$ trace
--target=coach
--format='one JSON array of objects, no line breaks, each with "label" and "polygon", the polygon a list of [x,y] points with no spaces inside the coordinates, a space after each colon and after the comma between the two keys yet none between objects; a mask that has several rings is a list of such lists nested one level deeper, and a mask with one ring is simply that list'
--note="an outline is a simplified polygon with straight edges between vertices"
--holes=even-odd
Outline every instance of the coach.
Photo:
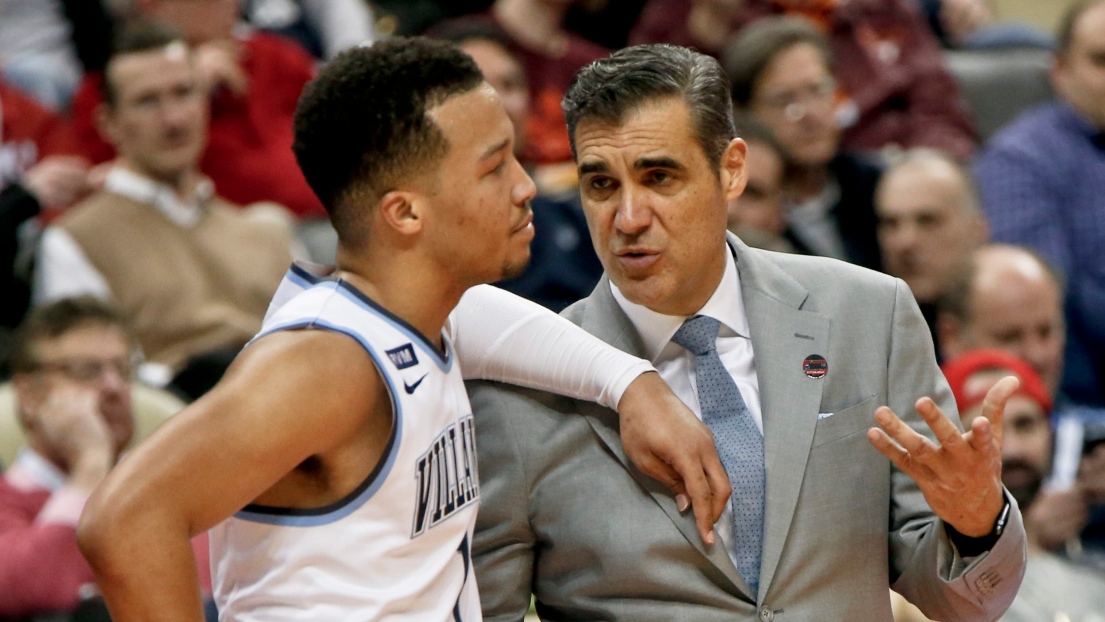
[{"label": "coach", "polygon": [[473,551],[485,616],[488,620],[520,620],[533,593],[543,620],[721,621],[892,620],[888,586],[903,594],[933,619],[995,620],[1007,609],[1024,572],[1025,537],[1019,512],[1000,484],[1000,434],[1003,403],[1016,384],[1005,380],[989,393],[988,414],[964,434],[949,421],[958,419],[949,389],[935,363],[929,332],[909,290],[902,281],[833,260],[785,255],[751,249],[726,232],[726,201],[740,195],[746,179],[744,142],[734,137],[727,83],[715,60],[682,48],[660,45],[628,48],[581,70],[564,101],[587,221],[606,274],[592,294],[563,315],[614,346],[651,360],[678,396],[710,426],[735,492],[712,542],[702,542],[691,514],[659,484],[626,463],[614,411],[546,394],[482,382],[469,386],[476,420],[483,497]]}]

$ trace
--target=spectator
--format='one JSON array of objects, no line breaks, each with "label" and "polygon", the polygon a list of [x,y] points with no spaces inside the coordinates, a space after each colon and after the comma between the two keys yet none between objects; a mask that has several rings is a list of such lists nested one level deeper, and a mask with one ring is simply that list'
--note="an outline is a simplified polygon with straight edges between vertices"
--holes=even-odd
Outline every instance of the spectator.
[{"label": "spectator", "polygon": [[936,150],[918,149],[907,153],[884,173],[876,193],[876,210],[879,222],[878,235],[884,266],[888,273],[904,280],[917,300],[936,343],[939,360],[941,355],[936,329],[937,303],[952,287],[957,276],[964,271],[974,249],[986,242],[988,230],[971,177],[954,159]]},{"label": "spectator", "polygon": [[375,41],[373,8],[364,0],[243,0],[244,10],[250,23],[255,26],[295,40],[316,58],[329,60],[345,49]]},{"label": "spectator", "polygon": [[848,149],[860,151],[878,150],[892,144],[905,149],[920,146],[940,148],[964,160],[973,153],[977,139],[965,102],[959,95],[957,83],[944,67],[941,49],[911,0],[850,0],[846,2],[798,0],[652,0],[643,13],[638,26],[630,37],[630,43],[669,42],[699,48],[722,59],[726,42],[746,27],[766,17],[786,14],[805,17],[826,33],[835,63],[832,68],[840,89],[836,106],[837,120],[845,129],[842,142]]},{"label": "spectator", "polygon": [[[539,194],[530,202],[534,215],[535,237],[531,244],[531,259],[522,276],[496,283],[501,287],[558,312],[591,292],[602,273],[602,267],[592,247],[586,221],[577,193],[547,193],[548,188],[539,184]],[[525,159],[526,149],[525,127],[530,116],[530,102],[524,67],[513,51],[509,38],[503,31],[488,24],[458,20],[435,31],[436,36],[454,42],[475,60],[486,80],[498,93],[515,129],[515,152],[527,170],[532,171],[534,163]]]},{"label": "spectator", "polygon": [[108,52],[113,24],[101,0],[7,0],[0,3],[0,62],[3,66],[3,78],[31,95],[43,105],[57,111],[66,110],[83,72],[101,70]]},{"label": "spectator", "polygon": [[990,0],[914,0],[923,12],[933,32],[946,48],[975,48],[1031,47],[1050,48],[1055,44],[1052,38],[1030,26],[1014,22],[999,22],[995,20]]},{"label": "spectator", "polygon": [[[120,310],[88,297],[60,301],[33,311],[17,333],[12,359],[18,416],[30,442],[0,480],[0,618],[7,619],[78,610],[82,600],[96,595],[92,572],[77,549],[75,531],[78,517],[90,493],[112,468],[135,430],[130,401],[130,375],[135,352],[134,341]],[[210,592],[206,536],[194,542],[206,594]]]},{"label": "spectator", "polygon": [[[28,307],[30,298],[30,261],[22,260],[32,255],[34,237],[25,225],[37,216],[44,206],[66,207],[87,191],[87,161],[73,155],[77,151],[71,130],[59,117],[16,89],[0,81],[0,290],[3,294],[3,301],[0,305],[0,360],[5,358],[9,331],[20,323]],[[7,376],[0,371],[0,378]]]},{"label": "spectator", "polygon": [[832,61],[828,43],[824,36],[806,22],[797,18],[781,17],[761,21],[744,32],[727,53],[726,71],[730,78],[734,103],[738,109],[750,113],[771,128],[786,152],[790,165],[784,190],[788,223],[786,237],[800,252],[843,259],[873,269],[881,269],[873,203],[874,191],[881,173],[878,167],[853,154],[840,150],[840,129],[833,117],[834,80],[830,72]]},{"label": "spectator", "polygon": [[[962,277],[942,300],[938,314],[938,334],[946,359],[951,360],[977,348],[993,348],[1008,352],[1029,363],[1043,380],[1050,395],[1057,395],[1057,420],[1082,423],[1087,417],[1101,419],[1105,413],[1074,409],[1059,391],[1062,374],[1065,337],[1061,302],[1063,298],[1062,284],[1043,259],[1026,249],[1005,245],[989,245],[976,250]],[[1078,457],[1074,457],[1075,468],[1089,485],[1044,491],[1026,515],[1026,523],[1032,524],[1038,541],[1046,548],[1054,549],[1077,540],[1086,527],[1088,513],[1105,502],[1105,466],[1097,459],[1083,461],[1079,468]],[[1084,543],[1093,550],[1105,549],[1100,535]],[[1105,516],[1091,519],[1090,529],[1098,531]]]},{"label": "spectator", "polygon": [[[1044,383],[1029,364],[1007,352],[983,349],[970,351],[949,361],[943,368],[960,410],[963,426],[968,428],[981,411],[984,395],[998,380],[1009,374],[1017,375],[1021,382],[1020,390],[1007,403],[1004,417],[1002,443],[1002,480],[1024,513],[1029,512],[1037,500],[1046,476],[1051,469],[1053,440],[1047,414],[1052,410],[1052,401]],[[1002,619],[1006,622],[1038,622],[1046,620],[1068,620],[1072,622],[1094,622],[1105,610],[1105,578],[1046,551],[1040,544],[1034,525],[1028,523],[1025,528],[1028,541],[1028,559],[1023,583],[1014,601]]]},{"label": "spectator", "polygon": [[572,157],[560,102],[576,71],[593,60],[606,56],[610,51],[565,29],[563,24],[569,10],[578,0],[496,0],[489,12],[472,17],[460,18],[466,21],[474,20],[498,26],[509,35],[528,78],[531,103],[531,114],[527,126],[527,158],[538,165],[566,163]]},{"label": "spectator", "polygon": [[[314,72],[314,61],[303,49],[281,37],[238,27],[239,12],[237,0],[208,0],[201,2],[182,2],[174,0],[131,0],[120,4],[131,6],[128,14],[169,23],[180,29],[188,43],[196,49],[197,62],[210,93],[210,132],[200,168],[213,182],[218,193],[238,205],[268,200],[286,206],[299,216],[324,216],[321,204],[308,187],[292,155],[292,117],[299,94]],[[103,98],[102,72],[86,76],[74,100],[74,119],[82,150],[96,163],[109,160],[117,153],[100,132],[96,121]]]},{"label": "spectator", "polygon": [[783,201],[783,187],[786,168],[786,158],[783,148],[768,127],[749,115],[737,115],[735,122],[737,133],[747,144],[747,158],[748,180],[744,191],[738,198],[728,202],[728,228],[749,246],[783,252],[796,252],[794,246],[784,236],[787,224]]},{"label": "spectator", "polygon": [[1105,53],[1105,0],[1084,0],[1073,4],[1061,22],[1052,76],[1058,100],[1024,114],[990,140],[976,163],[975,172],[980,187],[983,207],[990,219],[993,240],[1031,247],[1056,266],[1068,281],[1065,308],[1068,335],[1063,393],[1073,400],[1098,406],[1105,406],[1105,265],[1099,259],[1105,241],[1105,210],[1100,208],[1105,186],[1105,66],[1099,61]]},{"label": "spectator", "polygon": [[[264,222],[253,212],[243,212],[214,193],[211,182],[196,168],[205,138],[207,108],[194,61],[185,43],[171,32],[154,24],[136,23],[120,39],[120,45],[105,71],[105,105],[100,123],[120,154],[107,176],[102,189],[73,208],[43,234],[35,297],[44,300],[87,293],[117,300],[135,323],[138,339],[148,359],[164,367],[157,384],[163,384],[176,373],[175,387],[194,398],[214,382],[237,351],[259,328],[267,304],[290,260],[291,238],[286,219]],[[195,378],[202,370],[210,370],[210,376]]]}]

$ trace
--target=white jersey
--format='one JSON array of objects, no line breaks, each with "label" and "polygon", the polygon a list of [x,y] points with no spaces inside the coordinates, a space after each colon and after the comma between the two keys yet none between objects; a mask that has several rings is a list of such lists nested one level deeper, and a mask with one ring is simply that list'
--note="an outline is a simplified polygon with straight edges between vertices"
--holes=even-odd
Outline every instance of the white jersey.
[{"label": "white jersey", "polygon": [[471,409],[449,336],[444,334],[444,354],[416,330],[344,282],[320,279],[294,265],[279,289],[258,337],[280,330],[311,328],[340,332],[356,340],[372,358],[391,395],[394,417],[393,432],[381,461],[366,479],[343,500],[322,508],[302,510],[248,506],[210,531],[215,600],[222,620],[319,620],[473,622],[483,619],[469,555],[479,496],[479,489]]}]

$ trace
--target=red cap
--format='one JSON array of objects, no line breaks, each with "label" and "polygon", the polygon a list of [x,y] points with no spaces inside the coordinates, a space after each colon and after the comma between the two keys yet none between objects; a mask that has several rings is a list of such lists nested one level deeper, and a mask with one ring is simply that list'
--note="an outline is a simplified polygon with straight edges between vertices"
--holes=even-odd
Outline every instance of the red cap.
[{"label": "red cap", "polygon": [[992,349],[977,349],[968,352],[947,362],[942,366],[942,370],[950,386],[961,413],[982,402],[993,384],[979,387],[972,387],[969,393],[966,386],[968,379],[978,372],[986,370],[1001,370],[1010,372],[1019,378],[1020,386],[1014,394],[1026,396],[1036,402],[1047,414],[1051,413],[1053,403],[1046,386],[1039,375],[1030,364],[1008,352]]}]

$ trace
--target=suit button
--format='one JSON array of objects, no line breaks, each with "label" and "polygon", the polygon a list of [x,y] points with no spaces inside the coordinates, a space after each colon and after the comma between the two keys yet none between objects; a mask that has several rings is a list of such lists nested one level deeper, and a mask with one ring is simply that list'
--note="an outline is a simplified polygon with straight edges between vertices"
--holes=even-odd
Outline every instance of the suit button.
[{"label": "suit button", "polygon": [[765,622],[771,622],[774,617],[774,613],[769,608],[765,607],[760,609],[759,618]]}]

